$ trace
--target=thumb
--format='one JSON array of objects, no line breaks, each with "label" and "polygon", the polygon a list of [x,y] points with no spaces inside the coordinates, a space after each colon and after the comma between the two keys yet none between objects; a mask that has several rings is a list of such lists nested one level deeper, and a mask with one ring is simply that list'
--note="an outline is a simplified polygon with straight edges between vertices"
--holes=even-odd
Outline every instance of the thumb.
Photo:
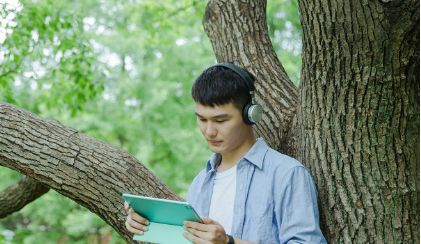
[{"label": "thumb", "polygon": [[218,224],[218,225],[220,224],[216,221],[209,218],[203,217],[202,220],[204,224]]},{"label": "thumb", "polygon": [[128,204],[125,200],[124,204],[124,208],[127,213],[129,209],[130,208],[129,203]]}]

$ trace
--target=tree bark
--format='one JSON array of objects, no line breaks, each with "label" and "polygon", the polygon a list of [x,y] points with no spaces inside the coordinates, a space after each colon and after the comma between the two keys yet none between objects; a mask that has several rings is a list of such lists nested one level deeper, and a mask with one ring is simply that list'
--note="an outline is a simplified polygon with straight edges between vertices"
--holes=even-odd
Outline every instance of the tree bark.
[{"label": "tree bark", "polygon": [[297,145],[299,160],[309,166],[319,188],[321,216],[327,238],[333,243],[419,243],[419,66],[419,1],[362,1],[350,0],[325,2],[303,0],[299,2],[303,32],[303,62],[300,92],[301,100],[297,114],[298,124]]},{"label": "tree bark", "polygon": [[256,78],[256,101],[263,106],[264,114],[261,122],[255,127],[257,134],[264,137],[271,146],[283,152],[291,152],[291,148],[288,139],[290,124],[295,112],[298,101],[298,90],[288,77],[273,48],[268,33],[266,19],[266,1],[260,0],[239,1],[233,0],[210,0],[207,5],[203,23],[206,32],[210,40],[217,59],[220,62],[230,61],[236,63],[250,71]]},{"label": "tree bark", "polygon": [[[266,1],[209,0],[203,22],[218,61],[232,61],[250,70],[257,78],[257,101],[264,106],[266,114],[256,130],[276,149],[294,155],[309,168],[318,186],[322,226],[328,240],[333,243],[419,243],[419,12],[419,1],[362,1],[350,0],[326,1],[304,0],[299,2],[303,32],[303,66],[301,84],[299,90],[290,82],[274,52],[267,32],[265,11]],[[30,113],[2,103],[0,107],[0,164],[26,174],[86,207],[103,218],[130,242],[131,237],[125,230],[121,193],[128,192],[166,198],[178,198],[146,169],[127,153],[89,138],[56,122],[42,119]]]},{"label": "tree bark", "polygon": [[130,243],[132,236],[125,228],[125,216],[123,202],[121,197],[122,193],[130,193],[170,199],[181,199],[175,194],[147,169],[128,153],[116,148],[83,135],[71,128],[66,127],[55,121],[42,119],[31,113],[7,104],[0,103],[0,165],[19,171],[50,187],[63,195],[72,199],[102,218]]},{"label": "tree bark", "polygon": [[8,187],[0,193],[0,219],[8,215],[18,211],[27,205],[41,196],[48,192],[49,187],[27,176],[23,176],[21,180],[16,184]]},{"label": "tree bark", "polygon": [[[235,60],[258,76],[257,93],[263,106],[270,109],[268,117],[279,118],[278,122],[290,123],[282,134],[279,124],[268,118],[256,129],[273,147],[294,155],[310,169],[319,188],[322,223],[327,237],[332,243],[399,242],[419,242],[418,232],[419,224],[419,188],[417,175],[419,162],[419,101],[419,3],[414,1],[388,1],[382,2],[338,1],[332,2],[300,1],[301,21],[303,28],[303,65],[300,98],[293,99],[300,102],[296,116],[294,109],[288,110],[276,105],[279,101],[288,100],[289,86],[288,79],[274,54],[266,31],[265,10],[265,1],[242,1],[214,0],[209,2],[204,20],[204,25],[219,61]],[[295,108],[295,102],[290,102],[288,108]],[[279,73],[282,75],[267,75],[271,73]],[[294,147],[287,146],[292,142]]]}]

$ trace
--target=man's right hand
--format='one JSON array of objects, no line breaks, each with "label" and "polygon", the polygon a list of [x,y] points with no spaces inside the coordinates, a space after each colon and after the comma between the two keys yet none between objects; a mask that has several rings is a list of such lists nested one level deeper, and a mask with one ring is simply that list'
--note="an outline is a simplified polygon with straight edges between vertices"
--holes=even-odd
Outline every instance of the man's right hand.
[{"label": "man's right hand", "polygon": [[127,202],[124,202],[124,207],[127,214],[126,222],[125,223],[126,227],[131,233],[138,234],[142,234],[146,231],[148,230],[149,221],[135,212],[129,205]]}]

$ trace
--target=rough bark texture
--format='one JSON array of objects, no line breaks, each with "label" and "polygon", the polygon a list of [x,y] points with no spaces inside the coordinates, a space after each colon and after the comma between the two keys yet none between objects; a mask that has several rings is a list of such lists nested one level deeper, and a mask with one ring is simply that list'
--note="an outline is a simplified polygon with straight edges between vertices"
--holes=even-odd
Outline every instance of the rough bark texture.
[{"label": "rough bark texture", "polygon": [[248,69],[256,78],[256,101],[263,106],[265,112],[262,120],[255,129],[257,133],[267,139],[268,143],[272,146],[284,152],[289,152],[291,149],[287,141],[287,137],[290,126],[289,126],[296,109],[298,98],[298,90],[288,77],[284,69],[280,63],[272,46],[268,33],[266,21],[266,1],[258,0],[241,1],[229,0],[211,0],[208,3],[203,21],[204,28],[211,41],[216,57],[219,62],[231,61],[239,65]]},{"label": "rough bark texture", "polygon": [[55,121],[42,119],[31,113],[10,105],[0,103],[0,165],[19,171],[50,187],[63,195],[72,199],[99,216],[109,224],[128,241],[131,241],[131,236],[125,228],[125,216],[123,203],[121,197],[122,193],[132,193],[163,198],[176,199],[181,199],[173,193],[156,177],[133,157],[123,151],[85,136],[73,129],[66,127]]},{"label": "rough bark texture", "polygon": [[321,212],[325,233],[332,243],[419,243],[419,54],[419,1],[323,1],[301,0],[300,5],[301,19],[303,30],[303,62],[300,92],[301,100],[297,115],[298,123],[297,145],[299,159],[308,165],[318,186]]},{"label": "rough bark texture", "polygon": [[0,193],[0,218],[6,217],[8,215],[18,211],[28,204],[35,200],[49,191],[49,187],[27,176],[23,176],[21,180],[18,183],[7,188]]},{"label": "rough bark texture", "polygon": [[[256,129],[276,148],[294,155],[310,168],[319,189],[322,225],[328,239],[334,243],[397,242],[419,242],[419,181],[417,176],[419,161],[418,145],[419,121],[419,3],[415,1],[337,1],[320,3],[320,1],[300,1],[300,7],[304,36],[302,79],[300,89],[300,98],[288,99],[292,88],[272,49],[267,34],[264,10],[266,1],[242,1],[214,0],[209,2],[204,20],[205,29],[211,41],[218,61],[234,60],[252,71],[257,77],[258,100],[271,112]],[[295,104],[300,99],[299,111],[293,119]],[[293,148],[281,144],[294,142]],[[285,100],[288,106],[280,106]]]},{"label": "rough bark texture", "polygon": [[[261,0],[238,1],[230,0],[210,0],[203,22],[219,61],[232,61],[249,69],[257,78],[257,101],[264,106],[266,114],[256,130],[276,149],[293,154],[309,168],[318,187],[323,230],[330,243],[419,243],[419,14],[419,1],[366,1],[346,0],[328,1],[300,0],[301,21],[303,29],[303,70],[299,93],[289,80],[273,50],[267,32],[265,10],[266,2]],[[130,235],[125,231],[121,192],[130,192],[169,198],[178,198],[131,156],[117,149],[86,137],[56,122],[44,120],[4,103],[0,108],[0,164],[28,175],[78,202],[103,218],[129,241]]]}]

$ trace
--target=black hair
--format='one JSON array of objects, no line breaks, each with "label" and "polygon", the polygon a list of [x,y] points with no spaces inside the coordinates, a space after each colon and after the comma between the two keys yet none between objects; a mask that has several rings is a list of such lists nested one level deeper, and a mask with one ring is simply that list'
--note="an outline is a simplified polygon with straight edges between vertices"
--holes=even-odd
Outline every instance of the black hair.
[{"label": "black hair", "polygon": [[[254,85],[252,81],[251,84],[247,84],[245,80],[238,74],[229,68],[217,66],[212,66],[203,71],[201,75],[196,79],[192,87],[192,96],[195,102],[203,105],[212,107],[220,105],[224,105],[232,102],[235,107],[242,111],[245,105],[251,101],[250,89],[254,90]],[[246,71],[253,81],[255,77],[245,70]]]}]

